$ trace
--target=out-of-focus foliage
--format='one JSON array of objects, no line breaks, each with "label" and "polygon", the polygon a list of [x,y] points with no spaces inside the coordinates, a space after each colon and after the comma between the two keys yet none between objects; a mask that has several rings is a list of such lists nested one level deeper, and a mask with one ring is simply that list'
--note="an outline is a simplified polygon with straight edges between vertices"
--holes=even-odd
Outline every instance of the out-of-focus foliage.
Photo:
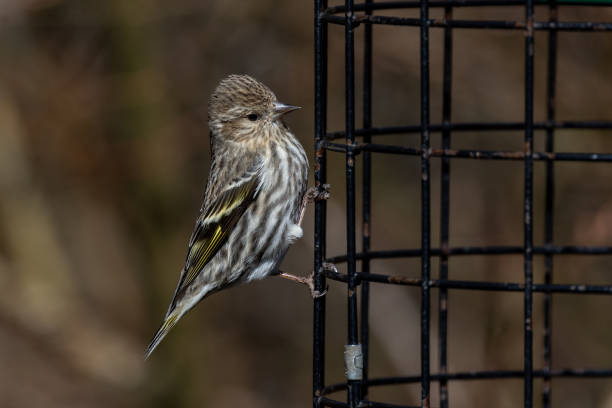
[{"label": "out-of-focus foliage", "polygon": [[[5,407],[197,407],[306,407],[311,405],[311,300],[305,288],[275,278],[225,291],[209,298],[185,318],[148,362],[143,361],[143,349],[161,320],[184,259],[187,242],[200,202],[209,163],[206,99],[220,79],[230,73],[249,73],[269,85],[282,101],[305,107],[288,120],[309,152],[313,150],[313,86],[312,3],[279,1],[113,0],[5,0],[0,3],[0,406]],[[523,113],[523,33],[468,30],[455,32],[453,121],[521,121]],[[451,245],[521,244],[522,163],[457,161],[451,166]],[[522,295],[452,292],[450,296],[449,370],[520,368],[522,364]],[[610,119],[612,115],[612,37],[605,33],[560,33],[559,40],[557,119]],[[604,164],[559,163],[556,167],[555,242],[561,244],[610,245],[612,241],[612,201],[611,166]],[[374,124],[379,125],[418,124],[418,29],[375,27]],[[374,157],[373,248],[417,247],[419,243],[419,172],[417,157]],[[554,297],[553,367],[612,367],[611,298],[561,295]],[[371,375],[418,374],[418,293],[415,289],[372,286]],[[514,407],[523,399],[520,381],[454,383],[450,388],[453,406]],[[453,278],[522,281],[521,256],[451,259],[450,272]],[[327,382],[342,381],[342,345],[345,339],[345,288],[332,283],[328,296]],[[553,380],[556,407],[612,407],[609,380]],[[555,282],[610,283],[610,257],[563,257],[556,260]],[[329,121],[332,131],[343,126],[343,28],[330,26]],[[342,253],[344,238],[343,157],[330,155],[329,255]],[[611,152],[610,132],[559,130],[555,147],[560,151]],[[452,147],[522,150],[521,132],[486,134],[456,134]],[[282,269],[309,274],[312,257],[312,211],[305,221],[306,236],[291,249]],[[545,119],[546,33],[536,33],[536,120]],[[432,29],[432,121],[441,120],[441,32]],[[523,18],[522,10],[484,8],[454,12],[457,18]],[[376,272],[419,276],[417,260],[374,262]],[[543,243],[543,164],[536,164],[536,244]],[[562,8],[560,19],[612,21],[610,10]],[[418,388],[407,386],[371,390],[372,395],[402,402],[418,400]],[[541,366],[542,297],[536,294],[536,363]],[[417,135],[382,137],[384,142],[415,145]],[[433,203],[438,199],[438,162],[434,162]],[[536,258],[536,281],[543,280],[543,260]],[[544,134],[537,132],[536,146],[542,150]],[[546,8],[541,8],[537,18],[546,18]],[[439,226],[434,216],[435,246]]]}]

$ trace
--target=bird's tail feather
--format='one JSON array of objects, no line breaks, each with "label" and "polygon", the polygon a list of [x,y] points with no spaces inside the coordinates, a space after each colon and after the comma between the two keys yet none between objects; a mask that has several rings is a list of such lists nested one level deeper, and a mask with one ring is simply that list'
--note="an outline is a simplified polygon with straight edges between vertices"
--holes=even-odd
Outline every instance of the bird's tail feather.
[{"label": "bird's tail feather", "polygon": [[169,313],[146,349],[145,354],[145,359],[149,359],[148,358],[178,321],[180,319],[181,315],[177,309]]}]

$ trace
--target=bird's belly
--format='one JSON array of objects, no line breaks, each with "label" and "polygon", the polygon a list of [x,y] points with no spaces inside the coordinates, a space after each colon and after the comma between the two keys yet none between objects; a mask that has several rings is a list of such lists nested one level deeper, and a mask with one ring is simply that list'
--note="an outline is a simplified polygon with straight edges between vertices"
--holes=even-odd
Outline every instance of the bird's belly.
[{"label": "bird's belly", "polygon": [[245,278],[245,281],[250,282],[248,281],[258,280],[262,279],[272,274],[277,267],[277,262],[272,259],[261,263],[251,270],[248,273]]},{"label": "bird's belly", "polygon": [[292,234],[293,227],[291,228],[292,223],[288,222],[283,227],[278,230],[265,246],[261,247],[254,257],[255,262],[248,268],[248,271],[245,275],[245,280],[248,281],[262,279],[275,272],[278,268],[289,248],[295,238]]},{"label": "bird's belly", "polygon": [[294,223],[292,219],[295,212],[295,197],[291,197],[271,207],[265,205],[267,197],[260,197],[262,201],[258,209],[266,209],[262,213],[258,211],[247,214],[244,221],[248,223],[250,232],[248,236],[252,237],[245,248],[250,254],[242,258],[247,260],[241,275],[241,280],[248,281],[263,279],[276,271],[291,244],[303,234],[301,228]]},{"label": "bird's belly", "polygon": [[[302,228],[296,224],[306,184],[306,171],[300,167],[290,169],[286,164],[287,160],[282,160],[278,163],[271,165],[269,170],[263,173],[271,180],[263,184],[269,187],[263,189],[255,202],[238,223],[243,225],[236,229],[241,232],[244,239],[242,247],[243,254],[235,258],[246,260],[239,268],[239,279],[243,281],[258,280],[275,273],[291,244],[303,235]],[[285,170],[280,175],[278,169]]]}]

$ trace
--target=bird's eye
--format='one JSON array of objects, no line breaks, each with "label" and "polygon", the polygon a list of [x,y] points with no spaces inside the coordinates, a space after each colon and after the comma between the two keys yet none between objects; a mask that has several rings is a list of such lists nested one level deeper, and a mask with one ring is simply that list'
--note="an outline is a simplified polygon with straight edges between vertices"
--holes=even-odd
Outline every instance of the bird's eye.
[{"label": "bird's eye", "polygon": [[250,114],[246,117],[251,121],[255,121],[259,119],[259,115],[255,113],[251,113],[253,114]]}]

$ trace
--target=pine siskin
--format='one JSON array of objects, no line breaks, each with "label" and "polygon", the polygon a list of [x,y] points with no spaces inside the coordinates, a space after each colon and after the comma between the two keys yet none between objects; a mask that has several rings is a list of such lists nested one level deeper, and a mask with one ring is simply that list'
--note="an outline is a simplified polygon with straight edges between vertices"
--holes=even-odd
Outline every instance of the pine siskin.
[{"label": "pine siskin", "polygon": [[260,279],[276,273],[293,280],[309,284],[314,295],[318,295],[312,289],[312,280],[282,273],[277,269],[292,242],[301,237],[303,232],[300,226],[307,201],[316,198],[317,193],[306,192],[308,167],[307,157],[302,146],[281,119],[282,115],[299,108],[280,103],[270,89],[251,77],[244,75],[231,75],[221,81],[209,100],[209,123],[211,142],[211,166],[203,203],[190,240],[186,263],[181,272],[178,284],[163,323],[146,350],[147,358],[181,317],[206,296],[234,284]]}]

